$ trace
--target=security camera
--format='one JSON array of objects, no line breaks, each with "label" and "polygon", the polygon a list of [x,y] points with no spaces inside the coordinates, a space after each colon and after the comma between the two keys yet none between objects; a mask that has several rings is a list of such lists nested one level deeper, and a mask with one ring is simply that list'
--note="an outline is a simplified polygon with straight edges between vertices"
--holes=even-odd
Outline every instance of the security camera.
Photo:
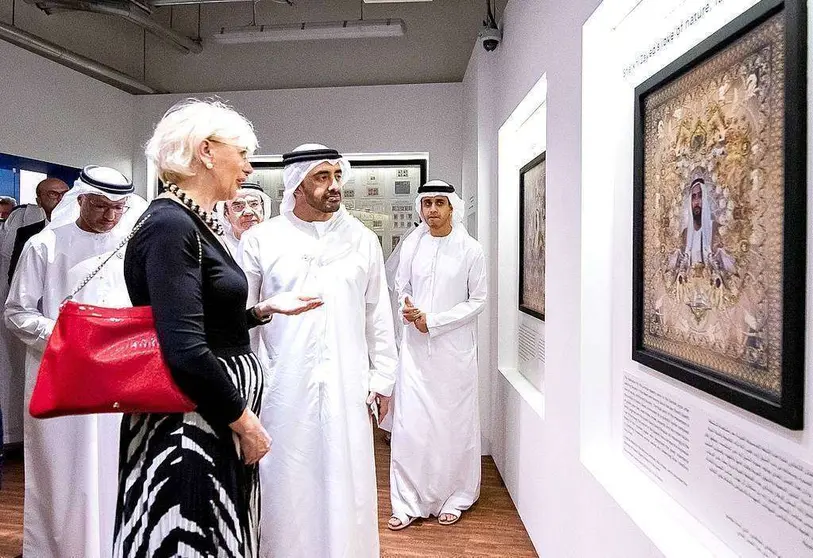
[{"label": "security camera", "polygon": [[492,7],[491,0],[486,0],[487,6],[487,11],[486,18],[483,22],[483,26],[478,35],[479,38],[482,42],[484,49],[489,52],[494,51],[499,44],[502,38],[502,34],[497,25]]},{"label": "security camera", "polygon": [[489,52],[494,51],[497,47],[502,39],[502,35],[499,29],[487,26],[482,28],[478,35],[478,36],[482,43],[484,49]]}]

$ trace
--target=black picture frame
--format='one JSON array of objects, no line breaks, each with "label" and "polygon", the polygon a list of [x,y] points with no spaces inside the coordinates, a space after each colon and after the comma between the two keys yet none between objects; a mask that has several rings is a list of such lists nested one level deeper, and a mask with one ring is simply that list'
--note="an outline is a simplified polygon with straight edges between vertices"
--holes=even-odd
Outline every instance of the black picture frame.
[{"label": "black picture frame", "polygon": [[[748,10],[639,86],[635,90],[633,241],[633,276],[632,357],[635,361],[748,411],[792,430],[803,429],[805,325],[806,249],[806,104],[806,60],[807,40],[806,9],[804,0],[764,0]],[[763,392],[709,368],[704,368],[644,347],[644,279],[645,127],[644,102],[648,95],[673,82],[750,32],[762,23],[784,10],[785,16],[784,39],[785,43],[784,124],[783,152],[784,164],[784,205],[782,253],[782,291],[781,386],[779,397]]]},{"label": "black picture frame", "polygon": [[519,273],[518,306],[519,310],[544,322],[545,321],[544,302],[545,293],[543,287],[542,298],[542,302],[543,310],[541,311],[529,305],[529,301],[524,300],[525,274],[525,259],[523,256],[523,250],[526,234],[525,211],[525,177],[528,172],[536,168],[546,162],[546,152],[543,152],[521,168],[519,172]]},{"label": "black picture frame", "polygon": [[[354,159],[350,156],[349,161],[352,168],[367,168],[383,166],[418,166],[420,170],[420,180],[419,184],[425,184],[428,180],[428,163],[427,159],[389,159],[385,158],[379,159]],[[279,169],[284,167],[283,161],[251,161],[253,169]]]}]

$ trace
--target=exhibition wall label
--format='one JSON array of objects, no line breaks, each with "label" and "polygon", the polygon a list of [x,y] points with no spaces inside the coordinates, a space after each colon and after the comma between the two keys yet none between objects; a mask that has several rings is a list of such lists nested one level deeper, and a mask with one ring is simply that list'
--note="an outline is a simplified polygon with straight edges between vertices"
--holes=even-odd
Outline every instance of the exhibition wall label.
[{"label": "exhibition wall label", "polygon": [[747,557],[794,558],[813,555],[813,466],[734,426],[723,418],[713,417],[685,398],[671,395],[650,378],[628,372],[623,379],[623,419],[622,450],[624,455],[685,506],[691,497],[693,511],[705,524],[712,525],[739,555]]}]

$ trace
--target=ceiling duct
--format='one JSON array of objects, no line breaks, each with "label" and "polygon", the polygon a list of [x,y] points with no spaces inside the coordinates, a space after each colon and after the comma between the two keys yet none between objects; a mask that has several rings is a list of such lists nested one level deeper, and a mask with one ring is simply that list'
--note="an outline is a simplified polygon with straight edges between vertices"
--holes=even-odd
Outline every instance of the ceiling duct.
[{"label": "ceiling duct", "polygon": [[199,53],[203,50],[201,44],[197,41],[189,38],[151,19],[149,9],[146,5],[126,0],[107,2],[97,2],[78,0],[26,0],[29,4],[34,4],[47,14],[65,11],[82,11],[110,15],[126,19],[151,33],[183,53]]},{"label": "ceiling duct", "polygon": [[[248,3],[250,2],[256,4],[257,0],[147,0],[150,6],[155,7],[185,5],[197,5],[208,4],[229,3],[233,3],[237,2],[242,3]],[[270,0],[278,4],[284,4],[289,6],[293,6],[293,0]]]},{"label": "ceiling duct", "polygon": [[53,61],[132,94],[153,94],[161,92],[119,71],[82,56],[15,27],[0,23],[0,38],[19,47]]},{"label": "ceiling duct", "polygon": [[182,5],[198,5],[207,4],[228,3],[239,2],[244,3],[251,2],[254,0],[150,0],[150,5],[156,7]]}]

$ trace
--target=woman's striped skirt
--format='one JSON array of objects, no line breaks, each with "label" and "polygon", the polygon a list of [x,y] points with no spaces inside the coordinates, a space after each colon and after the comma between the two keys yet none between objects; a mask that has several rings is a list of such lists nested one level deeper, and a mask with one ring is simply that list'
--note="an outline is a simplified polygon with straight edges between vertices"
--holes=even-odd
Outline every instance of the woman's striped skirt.
[{"label": "woman's striped skirt", "polygon": [[[124,414],[121,430],[119,468],[119,486],[115,533],[114,558],[206,557],[219,558],[254,558],[258,556],[260,493],[258,465],[246,466],[238,456],[236,438],[227,426],[216,428],[197,412],[181,414]],[[263,374],[258,360],[251,352],[232,353],[215,353],[247,402],[247,407],[259,416],[263,392]]]}]

